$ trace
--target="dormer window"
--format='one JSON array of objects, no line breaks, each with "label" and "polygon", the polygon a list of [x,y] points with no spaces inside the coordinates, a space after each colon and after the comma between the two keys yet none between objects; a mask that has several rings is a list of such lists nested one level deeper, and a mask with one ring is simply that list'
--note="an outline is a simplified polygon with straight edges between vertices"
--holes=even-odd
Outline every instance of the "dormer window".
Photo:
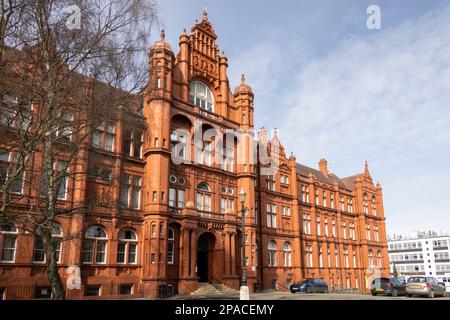
[{"label": "dormer window", "polygon": [[210,112],[214,112],[214,98],[212,93],[210,89],[203,83],[199,81],[193,81],[190,86],[190,94],[189,103],[193,104],[197,106]]}]

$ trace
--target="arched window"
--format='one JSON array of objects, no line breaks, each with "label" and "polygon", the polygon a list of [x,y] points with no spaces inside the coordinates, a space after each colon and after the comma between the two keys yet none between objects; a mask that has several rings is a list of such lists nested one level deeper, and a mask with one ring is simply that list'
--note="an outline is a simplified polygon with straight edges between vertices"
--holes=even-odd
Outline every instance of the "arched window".
[{"label": "arched window", "polygon": [[371,204],[372,208],[372,215],[376,216],[377,215],[376,210],[376,203],[375,196],[372,196]]},{"label": "arched window", "polygon": [[372,267],[373,265],[373,255],[372,250],[370,250],[368,251],[369,267]]},{"label": "arched window", "polygon": [[[33,262],[38,263],[46,263],[46,257],[42,240],[40,236],[41,231],[39,227],[36,231],[35,246],[33,256]],[[54,225],[52,228],[52,236],[55,248],[57,262],[60,263],[61,259],[61,254],[62,238],[63,234],[61,229],[59,225]]]},{"label": "arched window", "polygon": [[88,264],[93,263],[99,263],[101,264],[106,262],[107,235],[103,228],[99,226],[91,226],[85,233],[85,238],[83,242],[83,247],[82,254],[83,258],[82,262]]},{"label": "arched window", "polygon": [[208,86],[203,83],[199,81],[193,81],[190,85],[190,92],[189,103],[193,104],[197,106],[210,112],[214,112],[214,98],[212,93]]},{"label": "arched window", "polygon": [[275,267],[276,265],[276,245],[274,241],[269,241],[268,244],[268,266],[271,267]]},{"label": "arched window", "polygon": [[368,208],[367,195],[365,192],[363,195],[363,201],[364,213],[367,214],[368,214]]},{"label": "arched window", "polygon": [[378,267],[382,268],[381,267],[381,251],[377,251],[377,263]]},{"label": "arched window", "polygon": [[0,262],[8,262],[10,263],[15,261],[16,246],[18,230],[14,224],[0,224],[0,249],[1,247],[0,256]]},{"label": "arched window", "polygon": [[379,239],[379,234],[378,227],[376,224],[374,228],[374,233],[375,241],[377,241],[378,243]]},{"label": "arched window", "polygon": [[168,243],[167,256],[167,260],[168,264],[174,264],[175,262],[175,232],[173,228],[169,226],[168,231]]},{"label": "arched window", "polygon": [[291,255],[291,251],[290,244],[287,242],[285,242],[283,246],[283,253],[284,267],[290,267],[292,266]]},{"label": "arched window", "polygon": [[203,182],[197,185],[197,209],[201,211],[211,211],[211,200],[210,189],[208,185]]},{"label": "arched window", "polygon": [[121,229],[118,235],[117,263],[125,264],[137,264],[137,243],[138,239],[136,234],[133,230],[129,229]]}]

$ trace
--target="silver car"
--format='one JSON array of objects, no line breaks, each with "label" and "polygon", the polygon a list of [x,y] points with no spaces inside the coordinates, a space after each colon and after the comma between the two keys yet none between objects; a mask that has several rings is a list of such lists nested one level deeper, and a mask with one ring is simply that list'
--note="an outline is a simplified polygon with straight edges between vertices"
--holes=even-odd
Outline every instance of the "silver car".
[{"label": "silver car", "polygon": [[408,296],[418,295],[422,296],[426,296],[430,298],[434,298],[436,296],[445,296],[446,292],[444,283],[440,283],[435,277],[417,276],[413,276],[408,279],[408,283],[406,285],[406,292]]}]

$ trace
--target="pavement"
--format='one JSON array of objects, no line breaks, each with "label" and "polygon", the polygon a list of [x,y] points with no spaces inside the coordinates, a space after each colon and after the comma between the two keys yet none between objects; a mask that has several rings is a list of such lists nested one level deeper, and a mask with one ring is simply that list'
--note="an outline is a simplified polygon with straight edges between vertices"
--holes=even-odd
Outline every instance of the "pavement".
[{"label": "pavement", "polygon": [[[372,296],[368,294],[348,293],[316,293],[314,294],[298,293],[293,294],[289,292],[268,292],[264,293],[250,294],[250,300],[432,300],[428,298],[416,296],[412,297],[401,296],[395,297],[386,296],[382,295]],[[236,293],[222,294],[203,296],[175,296],[163,300],[239,300],[239,292]],[[445,297],[435,297],[434,300],[450,300],[450,296]]]}]

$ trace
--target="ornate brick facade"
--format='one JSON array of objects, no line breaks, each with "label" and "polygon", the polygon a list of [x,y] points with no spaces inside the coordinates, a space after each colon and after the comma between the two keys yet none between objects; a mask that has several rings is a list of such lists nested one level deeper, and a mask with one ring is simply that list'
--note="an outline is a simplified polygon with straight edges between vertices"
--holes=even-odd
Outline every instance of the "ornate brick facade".
[{"label": "ornate brick facade", "polygon": [[[328,171],[326,161],[321,159],[318,170],[298,164],[294,155],[286,156],[276,133],[269,139],[265,128],[258,132],[259,148],[254,149],[251,136],[231,137],[223,149],[210,147],[225,136],[228,130],[245,132],[253,129],[253,92],[244,80],[234,91],[230,90],[227,75],[228,60],[215,43],[217,36],[205,12],[202,20],[194,25],[189,35],[185,31],[180,35],[179,52],[176,56],[164,36],[152,46],[149,55],[150,72],[149,84],[143,95],[143,107],[135,115],[125,111],[118,116],[109,133],[106,125],[98,135],[96,142],[85,155],[90,170],[81,181],[72,181],[64,205],[86,204],[86,211],[60,218],[61,230],[79,236],[61,243],[60,273],[66,285],[70,265],[81,267],[82,289],[65,288],[67,297],[76,299],[99,293],[103,298],[124,295],[157,297],[159,284],[171,284],[180,294],[187,294],[197,289],[199,281],[218,283],[237,289],[240,279],[242,227],[238,194],[241,189],[246,190],[246,251],[249,286],[252,292],[255,283],[263,283],[265,289],[287,290],[289,283],[308,277],[322,277],[329,283],[330,288],[350,288],[367,289],[370,276],[379,268],[382,274],[388,274],[388,259],[381,186],[374,185],[366,163],[363,173],[342,179]],[[47,287],[45,265],[36,261],[36,243],[33,235],[17,230],[0,232],[0,246],[4,247],[6,236],[15,240],[14,261],[0,263],[0,287],[6,299],[34,298],[38,287]],[[266,151],[277,158],[277,170],[267,172],[267,166],[251,160]],[[177,153],[183,161],[194,159],[201,163],[174,164],[171,153]],[[214,134],[199,143],[194,137],[197,132]]]}]

